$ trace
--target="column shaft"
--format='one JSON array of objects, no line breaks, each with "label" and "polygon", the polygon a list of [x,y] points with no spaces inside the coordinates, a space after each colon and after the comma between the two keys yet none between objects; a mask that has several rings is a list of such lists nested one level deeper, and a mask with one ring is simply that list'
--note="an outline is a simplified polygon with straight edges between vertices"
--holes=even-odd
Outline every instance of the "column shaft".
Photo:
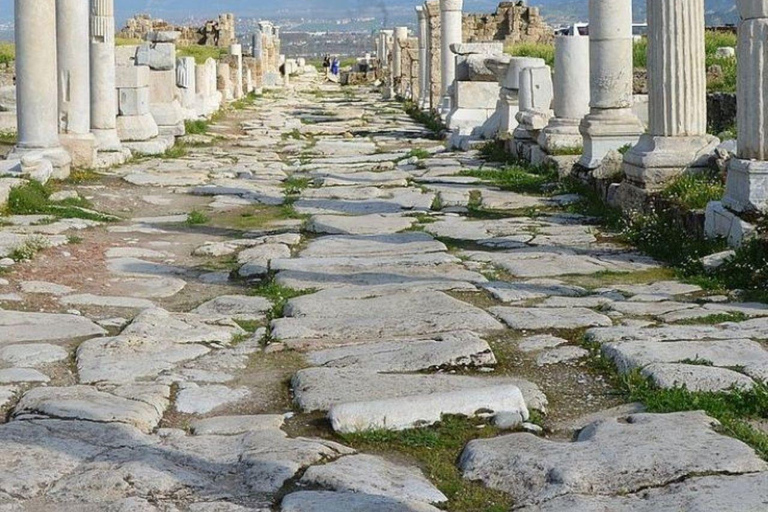
[{"label": "column shaft", "polygon": [[649,131],[652,136],[693,136],[705,134],[707,129],[705,52],[704,35],[704,0],[649,0],[648,5],[648,20],[650,29],[648,62],[649,74]]},{"label": "column shaft", "polygon": [[55,148],[59,146],[58,127],[56,35],[55,0],[15,0],[15,26],[18,141],[17,146],[20,150]]},{"label": "column shaft", "polygon": [[428,30],[426,13],[423,6],[417,6],[416,10],[418,18],[418,34],[419,56],[419,63],[418,67],[419,73],[419,96],[418,101],[421,108],[426,102],[428,86],[428,78],[427,74],[428,64],[427,44]]},{"label": "column shaft", "polygon": [[120,149],[120,144],[116,131],[117,103],[115,65],[115,32],[114,7],[113,0],[90,0],[91,9],[90,24],[91,101],[91,129],[96,137],[98,149],[104,151],[115,151]]},{"label": "column shaft", "polygon": [[87,0],[56,0],[57,15],[56,19],[59,99],[59,125],[62,133],[81,135],[90,134],[90,61],[85,57],[89,52],[89,12]]},{"label": "column shaft", "polygon": [[463,42],[463,20],[462,16],[463,0],[440,0],[441,18],[441,53],[442,57],[441,82],[441,93],[444,97],[448,94],[448,89],[453,83],[455,79],[456,69],[456,63],[455,56],[449,47],[454,44],[459,44]]},{"label": "column shaft", "polygon": [[738,55],[738,90],[737,101],[738,155],[740,159],[768,160],[768,17],[743,20],[739,28]]}]

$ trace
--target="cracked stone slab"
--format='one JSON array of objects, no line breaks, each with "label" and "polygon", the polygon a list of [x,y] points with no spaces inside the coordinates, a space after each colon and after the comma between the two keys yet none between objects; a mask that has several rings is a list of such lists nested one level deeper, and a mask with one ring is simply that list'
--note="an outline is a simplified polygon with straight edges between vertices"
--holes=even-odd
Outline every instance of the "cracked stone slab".
[{"label": "cracked stone slab", "polygon": [[[513,434],[492,439],[470,441],[461,456],[459,465],[465,479],[481,481],[492,488],[510,493],[518,504],[538,503],[567,494],[584,494],[619,495],[670,484],[689,476],[704,474],[737,474],[766,471],[768,465],[746,444],[715,432],[717,421],[700,412],[668,414],[638,414],[629,416],[623,421],[612,419],[596,422],[582,430],[574,442],[553,442],[528,434]],[[685,432],[684,438],[668,434],[673,432]]]},{"label": "cracked stone slab", "polygon": [[627,341],[607,343],[602,346],[603,354],[613,361],[620,372],[625,373],[642,368],[654,363],[676,363],[688,361],[696,361],[722,368],[740,367],[749,376],[761,380],[768,378],[768,351],[760,343],[747,339],[733,339],[729,340],[708,340],[667,342],[649,341]]},{"label": "cracked stone slab", "polygon": [[361,235],[394,234],[411,228],[417,219],[407,217],[375,214],[375,215],[350,216],[332,215],[318,215],[311,218],[307,226],[308,231],[321,234],[344,235]]},{"label": "cracked stone slab", "polygon": [[346,257],[372,257],[386,255],[392,257],[400,255],[417,254],[425,254],[439,252],[447,252],[447,247],[426,233],[414,232],[407,233],[380,235],[334,236],[327,236],[312,240],[300,254],[301,258],[324,258],[345,256]]},{"label": "cracked stone slab", "polygon": [[515,302],[546,298],[552,296],[579,297],[588,294],[587,290],[578,286],[568,285],[556,280],[550,280],[543,279],[519,282],[489,282],[481,286],[499,300],[503,302]]},{"label": "cracked stone slab", "polygon": [[514,385],[494,385],[489,381],[488,386],[454,391],[412,395],[401,397],[335,404],[329,410],[328,417],[334,431],[344,433],[387,430],[405,430],[439,423],[444,415],[474,417],[481,413],[513,413],[526,420],[530,417],[521,389]]},{"label": "cracked stone slab", "polygon": [[272,303],[267,299],[263,297],[256,297],[237,295],[231,295],[227,296],[219,296],[195,308],[192,313],[205,317],[223,317],[243,321],[260,321],[266,319],[266,314],[272,307]]},{"label": "cracked stone slab", "polygon": [[39,281],[24,281],[19,284],[19,288],[23,293],[36,294],[44,294],[58,296],[66,295],[74,292],[75,290],[71,287],[54,283]]},{"label": "cracked stone slab", "polygon": [[27,368],[37,367],[56,362],[61,361],[69,357],[68,351],[61,347],[49,344],[26,344],[22,345],[10,345],[0,348],[0,359],[7,363],[16,367]]},{"label": "cracked stone slab", "polygon": [[569,341],[565,339],[550,335],[537,335],[533,336],[529,336],[522,339],[518,344],[518,349],[524,352],[528,353],[541,351],[547,349],[554,348],[569,343]]},{"label": "cracked stone slab", "polygon": [[574,346],[561,346],[547,350],[546,350],[538,355],[536,361],[538,366],[545,366],[554,364],[558,364],[575,361],[589,356],[589,351],[583,348]]},{"label": "cracked stone slab", "polygon": [[154,308],[155,304],[151,301],[147,299],[129,297],[109,296],[102,296],[91,294],[80,294],[76,295],[70,295],[60,298],[59,302],[64,305],[71,306],[89,306],[109,308],[128,309],[147,309]]},{"label": "cracked stone slab", "polygon": [[307,353],[307,360],[313,365],[331,368],[348,368],[363,369],[376,372],[413,372],[448,367],[477,367],[492,366],[496,364],[495,356],[487,342],[475,334],[467,331],[459,331],[437,335],[427,339],[419,339],[374,343],[327,349]]},{"label": "cracked stone slab", "polygon": [[70,387],[42,387],[33,389],[24,394],[14,410],[14,417],[23,417],[29,415],[82,420],[104,423],[121,423],[133,426],[145,433],[151,432],[159,423],[168,404],[169,388],[161,389],[154,385],[156,397],[153,404],[100,391],[90,386],[72,386]]},{"label": "cracked stone slab", "polygon": [[309,467],[298,483],[341,492],[350,492],[430,503],[442,503],[447,501],[447,497],[425,478],[422,472],[416,468],[393,463],[381,457],[364,454],[359,454],[340,458],[328,464]]},{"label": "cracked stone slab", "polygon": [[49,377],[39,371],[29,368],[9,368],[7,369],[0,369],[0,384],[31,383],[46,383],[50,381]]},{"label": "cracked stone slab", "polygon": [[82,338],[103,335],[108,332],[86,318],[74,315],[37,313],[3,310],[0,314],[0,344],[8,344],[21,342],[54,341]]},{"label": "cracked stone slab", "polygon": [[[287,305],[285,311],[287,317],[272,322],[272,333],[275,338],[286,341],[293,347],[310,344],[341,345],[356,341],[379,339],[383,336],[392,338],[417,336],[463,329],[479,333],[503,329],[502,325],[487,313],[479,309],[440,292],[416,292],[412,293],[398,293],[370,298],[348,299],[341,297],[335,299],[326,297],[321,300],[313,295],[292,299]],[[376,315],[370,315],[371,311],[376,311]]]},{"label": "cracked stone slab", "polygon": [[250,416],[221,416],[193,421],[190,426],[192,433],[196,435],[235,435],[255,431],[274,429],[280,429],[283,425],[285,421],[285,416],[281,415],[254,415]]},{"label": "cracked stone slab", "polygon": [[507,385],[517,386],[521,391],[529,409],[545,410],[547,402],[545,395],[535,384],[525,380],[508,377],[479,377],[439,374],[403,374],[377,373],[354,369],[326,368],[311,368],[298,371],[291,380],[295,404],[305,412],[326,411],[335,404],[360,402],[457,391]]},{"label": "cracked stone slab", "polygon": [[572,512],[703,512],[763,512],[768,506],[768,473],[760,473],[731,476],[720,475],[692,478],[660,488],[651,488],[635,494],[611,497],[605,496],[567,495],[540,504],[521,508],[519,512],[560,512],[566,510]]},{"label": "cracked stone slab", "polygon": [[153,277],[121,277],[110,280],[110,290],[114,293],[130,297],[143,298],[148,299],[172,297],[182,291],[187,285],[186,281],[173,277]]},{"label": "cracked stone slab", "polygon": [[189,414],[206,414],[218,408],[244,400],[250,395],[250,391],[246,388],[240,388],[234,389],[221,385],[208,385],[200,386],[186,382],[176,396],[176,410],[182,413]]},{"label": "cracked stone slab", "polygon": [[649,284],[629,285],[611,285],[609,289],[623,292],[630,295],[647,295],[672,297],[680,295],[686,295],[699,292],[702,290],[700,286],[686,284],[675,281],[661,281]]},{"label": "cracked stone slab", "polygon": [[692,392],[716,392],[727,391],[733,388],[744,390],[752,389],[756,383],[745,375],[729,369],[701,365],[683,364],[655,363],[643,368],[641,373],[652,380],[658,387],[667,389],[683,387]]},{"label": "cracked stone slab", "polygon": [[610,318],[586,308],[531,308],[509,307],[492,307],[489,311],[503,320],[510,328],[518,330],[570,329],[574,329],[586,327],[611,326],[612,322]]},{"label": "cracked stone slab", "polygon": [[282,502],[281,512],[347,512],[351,511],[360,512],[440,512],[436,507],[420,502],[410,502],[388,497],[350,492],[312,491],[301,491],[287,495]]},{"label": "cracked stone slab", "polygon": [[265,276],[271,270],[273,261],[291,257],[291,250],[287,245],[281,244],[269,244],[260,245],[243,251],[238,255],[238,262],[242,265],[238,271],[239,276],[248,278]]}]

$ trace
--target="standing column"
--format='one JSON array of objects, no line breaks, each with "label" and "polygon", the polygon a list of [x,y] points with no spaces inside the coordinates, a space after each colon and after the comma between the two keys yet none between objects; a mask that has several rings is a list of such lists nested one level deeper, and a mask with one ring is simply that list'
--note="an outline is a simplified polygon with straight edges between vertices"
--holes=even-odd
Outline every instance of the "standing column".
[{"label": "standing column", "polygon": [[121,151],[121,145],[116,129],[117,106],[115,52],[115,31],[114,8],[113,0],[90,0],[91,11],[90,22],[91,108],[91,130],[95,137],[98,151]]},{"label": "standing column", "polygon": [[642,189],[655,190],[662,188],[673,178],[692,167],[705,167],[710,153],[720,141],[706,133],[707,123],[704,17],[704,0],[650,0],[648,4],[649,40],[648,66],[649,100],[649,131],[641,137],[639,143],[624,156],[624,171],[630,184]]},{"label": "standing column", "polygon": [[55,0],[15,0],[16,83],[17,101],[17,129],[18,143],[8,159],[22,158],[26,154],[35,154],[43,156],[53,164],[55,178],[63,179],[69,175],[71,158],[61,147],[58,132],[58,124],[56,34],[56,17]]},{"label": "standing column", "polygon": [[589,92],[584,90],[583,84],[589,83],[590,69],[589,38],[577,34],[573,36],[558,36],[555,40],[554,105],[554,117],[550,119],[548,126],[543,130],[539,138],[539,144],[546,153],[552,154],[575,148],[581,147],[583,141],[579,129],[580,122],[589,112],[590,97]]},{"label": "standing column", "polygon": [[590,74],[591,110],[581,123],[580,130],[583,136],[584,153],[580,161],[581,166],[591,169],[598,167],[608,152],[636,142],[644,130],[643,124],[632,111],[633,99],[633,59],[632,0],[589,0],[590,24]]},{"label": "standing column", "polygon": [[243,65],[242,46],[239,44],[232,44],[230,47],[230,55],[235,57],[235,78],[236,82],[234,85],[234,95],[237,100],[244,96],[243,83]]},{"label": "standing column", "polygon": [[451,104],[449,89],[452,85],[455,79],[456,71],[456,61],[454,53],[450,49],[451,45],[456,44],[461,44],[463,41],[463,19],[462,14],[463,4],[463,0],[440,0],[441,20],[441,53],[442,57],[441,76],[442,113],[446,114],[450,112]]},{"label": "standing column", "polygon": [[89,13],[88,2],[84,0],[56,0],[56,32],[57,36],[59,129],[61,133],[60,140],[71,156],[73,165],[85,168],[92,167],[95,159],[95,137],[90,132],[91,115],[90,100],[90,61],[83,57],[89,53]]},{"label": "standing column", "polygon": [[739,27],[738,56],[738,120],[738,156],[730,161],[726,193],[723,203],[727,208],[737,212],[759,211],[763,213],[768,212],[768,76],[765,71],[768,60],[768,0],[736,0],[741,19]]},{"label": "standing column", "polygon": [[403,90],[403,68],[402,64],[403,58],[403,50],[402,46],[407,42],[408,34],[408,27],[396,27],[394,32],[393,53],[392,75],[393,79],[393,87],[396,95],[403,95],[404,91]]},{"label": "standing column", "polygon": [[419,57],[418,73],[419,77],[419,97],[417,101],[420,109],[424,109],[428,102],[428,78],[427,73],[428,65],[427,42],[428,33],[427,15],[423,6],[416,6],[416,11],[418,19],[418,35]]}]

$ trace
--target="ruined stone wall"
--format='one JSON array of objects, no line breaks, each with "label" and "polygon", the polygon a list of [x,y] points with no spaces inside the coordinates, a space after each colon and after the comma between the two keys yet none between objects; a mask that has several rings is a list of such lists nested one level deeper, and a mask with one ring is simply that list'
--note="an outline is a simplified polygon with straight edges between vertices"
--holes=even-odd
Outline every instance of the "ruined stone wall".
[{"label": "ruined stone wall", "polygon": [[463,33],[465,42],[503,41],[507,45],[523,42],[544,43],[552,42],[554,37],[553,29],[546,24],[538,8],[518,5],[519,2],[502,2],[494,14],[465,14],[463,22]]},{"label": "ruined stone wall", "polygon": [[15,62],[11,62],[7,63],[0,64],[0,87],[10,86],[14,85],[15,67]]},{"label": "ruined stone wall", "polygon": [[236,42],[235,19],[233,14],[220,14],[218,19],[209,21],[202,27],[175,26],[161,19],[153,19],[149,14],[139,14],[127,20],[125,27],[118,33],[117,37],[132,39],[145,40],[147,33],[155,31],[176,31],[182,33],[176,43],[181,46],[202,45],[226,47]]}]

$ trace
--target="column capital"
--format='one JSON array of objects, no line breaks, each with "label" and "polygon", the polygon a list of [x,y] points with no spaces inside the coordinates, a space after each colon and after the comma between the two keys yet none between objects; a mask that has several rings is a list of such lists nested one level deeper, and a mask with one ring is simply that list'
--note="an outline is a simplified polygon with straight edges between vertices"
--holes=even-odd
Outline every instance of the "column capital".
[{"label": "column capital", "polygon": [[425,7],[420,5],[415,7],[415,10],[417,14],[419,20],[421,21],[426,19],[426,16]]},{"label": "column capital", "polygon": [[408,27],[396,27],[394,32],[395,38],[399,41],[403,40],[408,38]]},{"label": "column capital", "polygon": [[463,11],[463,0],[440,0],[440,7],[441,11]]}]

